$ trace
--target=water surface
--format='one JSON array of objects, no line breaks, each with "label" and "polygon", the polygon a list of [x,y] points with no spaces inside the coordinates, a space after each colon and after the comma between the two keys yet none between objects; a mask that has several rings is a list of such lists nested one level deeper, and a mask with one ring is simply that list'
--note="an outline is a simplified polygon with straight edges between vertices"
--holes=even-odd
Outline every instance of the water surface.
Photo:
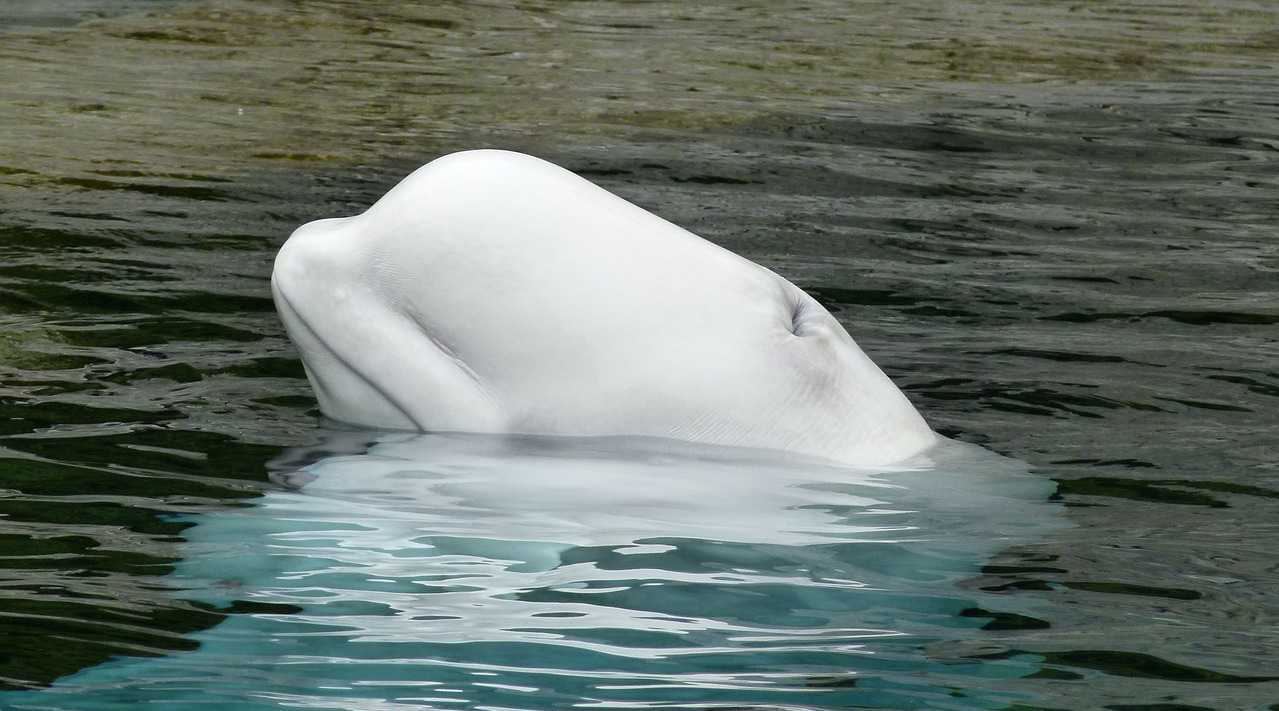
[{"label": "water surface", "polygon": [[[448,150],[484,146],[524,149],[550,159],[792,279],[823,301],[940,431],[1029,463],[1056,485],[1073,528],[1010,532],[965,574],[946,578],[942,599],[980,601],[986,613],[943,644],[903,643],[898,707],[950,708],[963,703],[937,691],[937,664],[1026,670],[966,684],[987,697],[1043,709],[1258,709],[1278,704],[1276,618],[1278,315],[1276,13],[1267,3],[812,3],[796,5],[547,2],[410,4],[335,2],[207,3],[151,8],[123,2],[90,17],[71,9],[58,21],[9,22],[0,42],[0,447],[0,683],[13,690],[55,686],[30,707],[72,708],[55,680],[105,662],[180,664],[218,633],[263,615],[298,616],[184,593],[174,571],[190,563],[201,521],[240,515],[284,492],[267,463],[318,436],[314,401],[271,308],[266,281],[273,252],[297,223],[360,210],[418,164]],[[712,683],[668,698],[651,690],[638,702],[699,709],[727,703],[822,709],[869,703],[844,684],[869,658],[852,652],[821,658],[802,678],[833,681],[804,701],[722,694]],[[677,656],[630,670],[655,684],[698,671]],[[757,609],[800,614],[782,578]],[[760,670],[758,658],[728,653],[716,663],[743,679]],[[529,708],[572,707],[585,691],[539,697]],[[596,704],[615,708],[638,700],[605,684]],[[416,700],[418,708],[466,707],[461,701]],[[767,553],[756,541],[742,551],[754,563]]]},{"label": "water surface", "polygon": [[1027,473],[1024,464],[952,440],[892,469],[862,471],[768,453],[620,438],[568,440],[452,435],[389,435],[370,443],[367,433],[337,432],[272,464],[281,487],[248,506],[192,517],[171,583],[185,588],[180,596],[232,612],[227,621],[191,636],[200,647],[156,661],[125,659],[85,670],[35,694],[10,694],[11,708],[128,709],[153,702],[187,707],[213,704],[240,709],[409,707],[516,708],[688,704],[915,706],[920,698],[941,697],[957,708],[999,708],[1016,695],[986,690],[985,680],[1033,674],[1033,657],[961,662],[955,653],[985,622],[1008,617],[981,607],[998,596],[955,588],[1009,541],[1061,527],[1060,507],[1047,502],[1053,482]]}]

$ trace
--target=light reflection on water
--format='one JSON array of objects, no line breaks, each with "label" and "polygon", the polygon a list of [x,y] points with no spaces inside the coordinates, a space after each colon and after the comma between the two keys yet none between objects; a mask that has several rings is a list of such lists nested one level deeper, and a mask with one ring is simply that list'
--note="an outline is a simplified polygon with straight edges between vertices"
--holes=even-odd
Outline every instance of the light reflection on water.
[{"label": "light reflection on water", "polygon": [[[10,28],[0,39],[0,376],[0,615],[0,684],[37,685],[117,655],[178,652],[267,610],[226,615],[170,590],[203,514],[280,495],[266,463],[315,433],[314,402],[270,306],[265,282],[272,253],[297,223],[361,210],[417,164],[447,150],[489,145],[534,151],[791,278],[826,303],[939,430],[1027,461],[1058,482],[1075,529],[1013,536],[980,573],[948,584],[944,598],[982,597],[994,613],[946,642],[902,647],[905,658],[975,666],[1042,658],[1035,678],[990,680],[980,690],[1051,709],[1168,704],[1204,708],[1261,708],[1279,699],[1269,664],[1279,579],[1273,570],[1276,482],[1276,190],[1275,13],[1266,3],[878,4],[810,3],[804,12],[714,3],[205,3],[59,30]],[[900,706],[959,704],[922,683],[893,697]],[[696,707],[721,699],[710,689],[670,699]],[[652,676],[696,674],[676,661]],[[751,671],[745,655],[717,660]]]},{"label": "light reflection on water", "polygon": [[994,615],[980,605],[996,596],[954,589],[1005,544],[1061,527],[1049,479],[1028,474],[1023,464],[966,444],[945,441],[924,456],[885,471],[861,471],[763,453],[619,439],[553,440],[472,436],[383,436],[369,448],[366,433],[337,432],[311,449],[331,454],[299,470],[286,467],[275,476],[287,489],[268,493],[253,506],[194,517],[173,582],[189,596],[239,613],[197,636],[199,650],[156,661],[126,660],[87,670],[37,694],[11,696],[8,708],[125,709],[144,703],[233,705],[236,709],[289,707],[287,699],[310,708],[363,708],[389,701],[413,707],[561,708],[591,702],[604,707],[689,703],[901,707],[919,696],[945,696],[955,708],[998,708],[1010,696],[981,689],[983,679],[1022,677],[1035,669],[1028,659],[944,662],[919,650],[944,643],[952,654]]}]

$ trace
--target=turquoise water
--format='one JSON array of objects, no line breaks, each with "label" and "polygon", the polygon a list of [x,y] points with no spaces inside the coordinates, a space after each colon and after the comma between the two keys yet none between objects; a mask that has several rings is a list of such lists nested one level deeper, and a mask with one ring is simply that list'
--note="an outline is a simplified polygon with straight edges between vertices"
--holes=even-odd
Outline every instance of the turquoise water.
[{"label": "turquoise water", "polygon": [[982,688],[988,678],[1015,678],[1034,672],[1033,658],[985,661],[946,659],[997,616],[980,605],[995,596],[954,588],[1007,542],[1064,525],[1047,499],[1054,485],[1013,460],[953,441],[894,471],[853,471],[770,455],[619,440],[566,441],[456,436],[386,435],[371,447],[350,433],[334,433],[322,450],[357,449],[275,474],[285,489],[268,493],[251,506],[193,518],[172,583],[186,588],[183,596],[232,612],[225,622],[193,636],[200,648],[157,660],[122,660],[86,670],[34,695],[11,695],[9,708],[126,709],[157,703],[183,708],[566,708],[597,705],[744,704],[998,709],[1014,695]]},{"label": "turquoise water", "polygon": [[[779,18],[774,6],[577,3],[332,3],[148,5],[152,14],[7,25],[0,61],[0,535],[0,708],[332,708],[816,708],[1265,709],[1279,703],[1275,562],[1279,290],[1275,14],[1265,3],[1042,6],[1017,2],[867,5],[818,2]],[[327,430],[268,298],[272,254],[297,223],[361,210],[411,169],[445,151],[484,145],[525,150],[553,160],[797,282],[829,307],[939,431],[999,455],[960,457],[952,469],[853,475],[709,452],[655,452],[640,443],[395,442]]]}]

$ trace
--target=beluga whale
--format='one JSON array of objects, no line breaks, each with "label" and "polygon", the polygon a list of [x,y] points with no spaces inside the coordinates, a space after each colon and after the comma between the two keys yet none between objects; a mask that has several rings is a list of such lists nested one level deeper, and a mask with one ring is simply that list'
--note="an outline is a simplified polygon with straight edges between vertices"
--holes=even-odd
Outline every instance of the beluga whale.
[{"label": "beluga whale", "polygon": [[1006,598],[968,583],[998,551],[1059,526],[1048,478],[1032,476],[1025,463],[937,435],[825,308],[787,280],[540,159],[505,151],[472,151],[441,157],[406,178],[361,215],[302,225],[281,248],[272,281],[277,304],[327,417],[358,427],[317,426],[315,441],[287,450],[269,464],[271,485],[249,506],[196,504],[173,520],[188,524],[166,582],[196,619],[224,618],[183,638],[193,650],[147,659],[114,659],[60,679],[47,690],[0,693],[5,710],[131,711],[140,706],[278,711],[287,708],[503,708],[663,705],[715,707],[1004,708],[1018,699],[1002,683],[1035,673],[1039,661],[1028,654],[994,660],[977,632]]},{"label": "beluga whale", "polygon": [[778,451],[865,468],[893,464],[920,454],[939,440],[909,401],[821,304],[785,278],[667,221],[554,164],[525,154],[500,150],[473,150],[442,156],[412,173],[360,215],[314,221],[297,228],[277,254],[272,279],[273,296],[289,336],[296,346],[324,416],[349,425],[389,430],[585,437],[637,437]]},{"label": "beluga whale", "polygon": [[1050,479],[1029,474],[1027,464],[937,434],[824,307],[783,278],[535,157],[486,149],[449,155],[414,172],[361,215],[304,224],[281,248],[272,280],[276,303],[327,417],[356,427],[317,426],[313,442],[288,449],[267,465],[271,483],[253,503],[166,505],[165,520],[187,524],[164,583],[142,571],[145,590],[172,588],[178,600],[147,603],[212,625],[182,638],[189,651],[142,659],[146,635],[126,635],[116,659],[81,670],[37,691],[0,691],[0,709],[82,711],[219,707],[248,711],[444,708],[536,709],[652,705],[717,708],[1007,708],[1020,694],[1005,683],[1039,670],[1031,654],[994,659],[977,630],[1007,603],[1006,595],[968,584],[998,551],[1059,527]]}]

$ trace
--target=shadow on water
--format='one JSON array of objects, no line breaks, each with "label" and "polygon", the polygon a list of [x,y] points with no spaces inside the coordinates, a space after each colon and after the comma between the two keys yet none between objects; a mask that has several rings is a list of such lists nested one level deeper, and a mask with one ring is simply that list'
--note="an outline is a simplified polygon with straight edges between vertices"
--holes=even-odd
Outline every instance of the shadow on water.
[{"label": "shadow on water", "polygon": [[660,704],[667,707],[767,704],[771,707],[1000,708],[1016,696],[982,690],[983,681],[1032,674],[1033,655],[980,658],[959,652],[980,626],[1034,620],[1019,614],[987,612],[993,596],[955,588],[996,551],[1063,526],[1048,498],[1053,485],[1018,462],[952,440],[890,471],[861,471],[758,452],[622,439],[561,440],[432,435],[383,435],[370,444],[368,432],[337,432],[315,446],[284,457],[274,478],[284,486],[243,507],[177,519],[189,526],[169,584],[186,589],[182,596],[228,615],[221,624],[188,637],[200,648],[152,661],[122,660],[83,671],[36,695],[10,695],[5,708],[123,709],[145,704],[224,704],[239,709],[433,707],[438,703],[533,709]]}]

